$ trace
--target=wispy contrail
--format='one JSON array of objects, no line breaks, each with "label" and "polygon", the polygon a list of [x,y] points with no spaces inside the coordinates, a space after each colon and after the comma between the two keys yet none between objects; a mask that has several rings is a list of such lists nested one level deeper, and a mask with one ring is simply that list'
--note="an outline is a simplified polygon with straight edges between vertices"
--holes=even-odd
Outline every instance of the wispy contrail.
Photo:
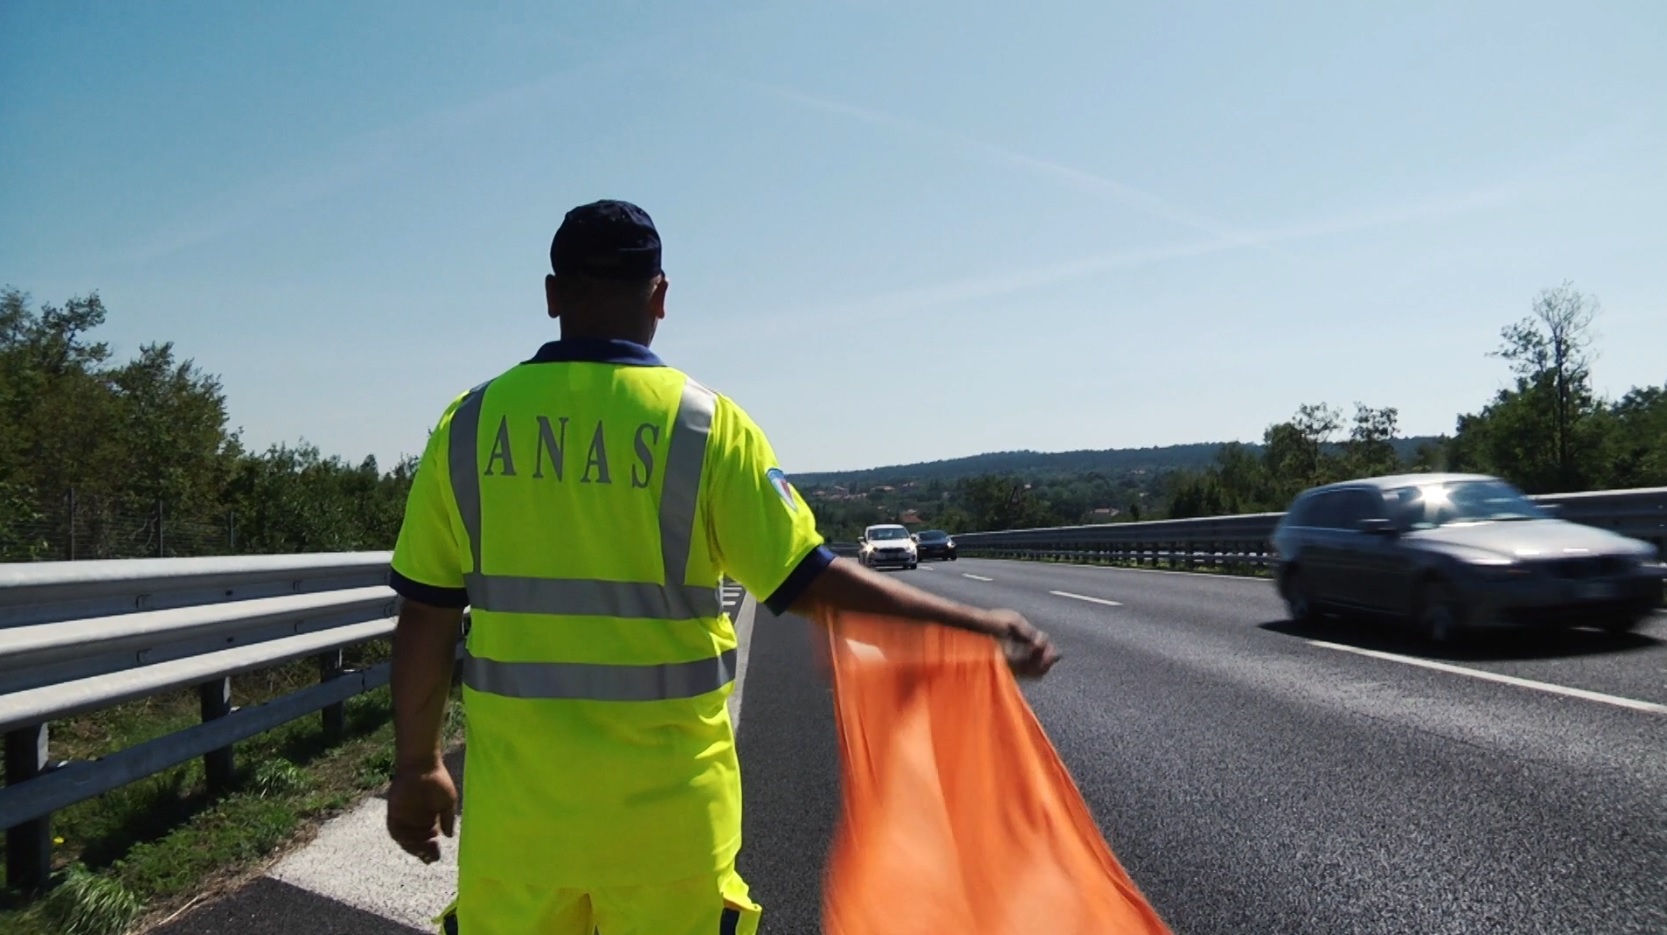
[{"label": "wispy contrail", "polygon": [[[963,278],[871,295],[743,323],[749,337],[800,330],[806,321],[836,319],[843,324],[993,298],[1066,282],[1109,270],[1138,268],[1171,261],[1244,249],[1251,244],[1272,247],[1320,237],[1339,235],[1454,215],[1507,203],[1516,197],[1514,184],[1499,184],[1453,195],[1422,200],[1403,207],[1252,230],[1193,242],[1100,253],[1071,260],[980,277]],[[709,334],[709,340],[694,340],[695,345],[728,343],[734,339],[734,333]]]},{"label": "wispy contrail", "polygon": [[1150,214],[1216,237],[1232,240],[1244,246],[1266,248],[1272,245],[1257,241],[1254,236],[1224,223],[1186,210],[1142,189],[1081,169],[1016,151],[923,122],[868,108],[813,96],[788,88],[751,82],[740,82],[756,91],[791,103],[933,139],[991,159],[1058,179],[1080,190],[1114,199]]}]

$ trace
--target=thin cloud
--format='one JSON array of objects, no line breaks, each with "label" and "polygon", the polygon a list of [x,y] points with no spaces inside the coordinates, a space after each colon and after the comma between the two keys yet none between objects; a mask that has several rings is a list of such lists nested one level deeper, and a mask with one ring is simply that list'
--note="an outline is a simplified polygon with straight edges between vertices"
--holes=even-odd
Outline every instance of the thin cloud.
[{"label": "thin cloud", "polygon": [[[1254,230],[1192,242],[1102,253],[1063,262],[1015,270],[991,276],[970,277],[886,292],[744,323],[748,337],[797,331],[807,317],[836,318],[845,324],[991,299],[1075,280],[1110,270],[1139,268],[1167,262],[1246,249],[1253,245],[1270,247],[1459,215],[1511,203],[1516,199],[1516,184],[1506,183],[1446,196],[1423,199],[1401,207]],[[694,346],[733,342],[735,333],[726,332],[690,342]]]},{"label": "thin cloud", "polygon": [[571,72],[563,72],[535,81],[506,88],[454,106],[438,109],[408,121],[352,137],[323,160],[302,167],[276,172],[198,207],[195,212],[144,237],[123,255],[130,263],[143,264],[259,224],[277,213],[320,200],[371,178],[399,160],[494,118],[521,113],[541,102],[569,78]]},{"label": "thin cloud", "polygon": [[1213,236],[1256,248],[1269,249],[1273,244],[1258,241],[1254,236],[1217,220],[1186,210],[1142,189],[1084,170],[1016,151],[922,122],[873,109],[817,97],[784,87],[748,82],[741,83],[757,92],[801,106],[931,139],[987,158],[1061,181],[1080,191],[1111,198],[1149,214]]}]

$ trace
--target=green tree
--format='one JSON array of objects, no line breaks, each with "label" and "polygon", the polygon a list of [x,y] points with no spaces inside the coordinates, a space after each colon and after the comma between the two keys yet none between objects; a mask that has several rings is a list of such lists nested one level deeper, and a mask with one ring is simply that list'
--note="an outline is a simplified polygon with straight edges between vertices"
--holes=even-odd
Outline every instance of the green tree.
[{"label": "green tree", "polygon": [[1606,444],[1602,453],[1600,485],[1610,488],[1667,486],[1667,385],[1660,387],[1634,388],[1612,405],[1604,415]]},{"label": "green tree", "polygon": [[1054,520],[1046,502],[1036,495],[1031,484],[1013,475],[988,474],[966,479],[960,484],[959,499],[962,506],[971,517],[976,529],[983,531],[994,531],[1050,525]]},{"label": "green tree", "polygon": [[[312,446],[275,446],[259,456],[244,452],[239,437],[228,431],[226,403],[219,379],[178,356],[172,342],[146,343],[130,361],[113,362],[109,346],[90,337],[108,315],[97,292],[35,309],[28,294],[10,287],[0,292],[0,559],[25,560],[62,557],[62,541],[71,534],[67,505],[73,492],[76,551],[80,557],[127,557],[182,553],[178,536],[162,537],[159,521],[209,533],[186,538],[185,553],[206,548],[284,551],[391,548],[396,535],[416,461],[407,458],[384,476],[373,457],[356,464],[323,457]],[[225,531],[229,512],[243,531],[235,545]]]},{"label": "green tree", "polygon": [[1502,346],[1491,354],[1507,361],[1516,377],[1514,389],[1501,391],[1476,421],[1461,417],[1461,434],[1467,426],[1478,438],[1465,452],[1473,457],[1480,456],[1484,465],[1537,491],[1580,490],[1591,480],[1591,471],[1584,470],[1577,453],[1596,440],[1590,422],[1601,407],[1591,387],[1592,326],[1599,309],[1597,300],[1573,289],[1567,281],[1558,287],[1542,290],[1527,317],[1501,330]]},{"label": "green tree", "polygon": [[1351,477],[1367,477],[1392,473],[1402,468],[1401,458],[1392,442],[1397,436],[1398,409],[1392,408],[1375,409],[1357,402],[1354,420],[1348,439],[1341,444],[1344,472]]}]

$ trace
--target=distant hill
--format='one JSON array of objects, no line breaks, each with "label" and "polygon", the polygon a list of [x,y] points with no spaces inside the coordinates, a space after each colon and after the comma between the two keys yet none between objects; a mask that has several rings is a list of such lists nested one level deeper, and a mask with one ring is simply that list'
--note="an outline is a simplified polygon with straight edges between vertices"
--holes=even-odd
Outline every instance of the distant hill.
[{"label": "distant hill", "polygon": [[[949,482],[984,474],[1011,474],[1030,479],[1098,473],[1112,477],[1140,474],[1156,475],[1179,469],[1200,469],[1208,466],[1225,443],[1209,442],[1157,447],[1056,452],[1016,451],[989,453],[953,459],[848,471],[797,474],[793,482],[802,489],[833,486],[862,487],[907,483]],[[1397,439],[1393,443],[1403,458],[1412,456],[1421,445],[1438,440],[1430,435]],[[1246,443],[1243,447],[1259,456],[1262,445]]]}]

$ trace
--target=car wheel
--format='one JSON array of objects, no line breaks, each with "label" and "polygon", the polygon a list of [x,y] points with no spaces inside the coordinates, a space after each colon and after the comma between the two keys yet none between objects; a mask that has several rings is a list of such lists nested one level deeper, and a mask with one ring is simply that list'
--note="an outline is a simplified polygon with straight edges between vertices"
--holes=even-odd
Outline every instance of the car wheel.
[{"label": "car wheel", "polygon": [[1305,578],[1300,571],[1292,570],[1285,579],[1284,596],[1290,617],[1294,623],[1304,624],[1316,622],[1317,617],[1312,598]]},{"label": "car wheel", "polygon": [[1427,638],[1436,643],[1449,643],[1462,636],[1465,611],[1462,601],[1450,585],[1440,581],[1430,581],[1421,589],[1418,605],[1418,625]]}]

